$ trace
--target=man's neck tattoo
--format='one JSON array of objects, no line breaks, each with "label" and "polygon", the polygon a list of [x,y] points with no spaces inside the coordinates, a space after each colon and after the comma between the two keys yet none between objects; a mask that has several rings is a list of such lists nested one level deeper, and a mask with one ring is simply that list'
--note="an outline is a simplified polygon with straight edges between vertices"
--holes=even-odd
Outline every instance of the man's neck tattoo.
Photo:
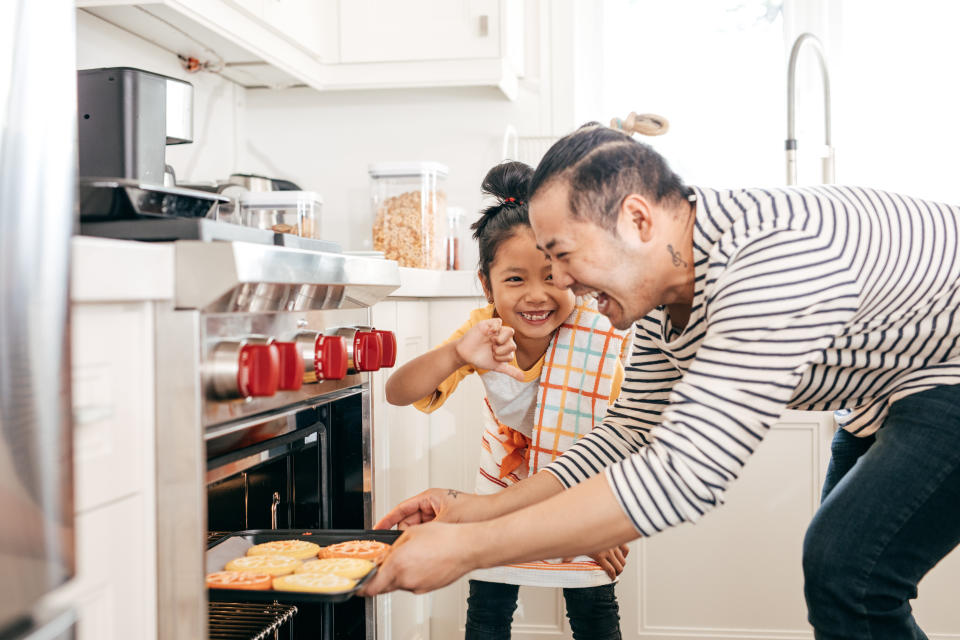
[{"label": "man's neck tattoo", "polygon": [[668,243],[667,248],[671,255],[672,261],[674,266],[683,267],[687,267],[688,263],[680,257],[680,254]]},{"label": "man's neck tattoo", "polygon": [[455,499],[459,496],[459,492],[457,490],[449,489],[447,494]]}]

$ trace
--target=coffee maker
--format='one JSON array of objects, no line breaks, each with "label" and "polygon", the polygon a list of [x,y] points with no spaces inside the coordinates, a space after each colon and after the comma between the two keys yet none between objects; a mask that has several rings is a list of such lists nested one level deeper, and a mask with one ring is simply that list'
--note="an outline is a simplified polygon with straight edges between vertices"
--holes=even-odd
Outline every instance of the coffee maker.
[{"label": "coffee maker", "polygon": [[128,66],[81,70],[77,72],[80,210],[81,234],[153,241],[169,241],[178,239],[231,240],[273,244],[273,234],[259,229],[244,228],[217,220],[220,207],[231,207],[231,199],[218,193],[176,186],[172,169],[165,164],[166,145],[191,143],[193,139],[193,86],[189,82]]},{"label": "coffee maker", "polygon": [[78,109],[79,175],[85,178],[125,178],[152,185],[164,185],[166,145],[191,143],[193,139],[193,86],[186,81],[132,68],[119,67],[82,70],[78,71]]}]

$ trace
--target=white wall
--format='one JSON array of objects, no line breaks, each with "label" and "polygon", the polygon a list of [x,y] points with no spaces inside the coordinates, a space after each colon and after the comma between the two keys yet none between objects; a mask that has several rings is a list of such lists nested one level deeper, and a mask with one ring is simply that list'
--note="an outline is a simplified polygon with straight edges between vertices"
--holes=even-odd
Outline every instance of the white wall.
[{"label": "white wall", "polygon": [[960,44],[955,33],[960,17],[960,3],[937,0],[918,0],[908,3],[889,0],[842,0],[839,6],[839,31],[832,43],[838,81],[835,102],[836,118],[837,176],[845,182],[879,187],[960,205],[960,119],[957,114],[960,103]]},{"label": "white wall", "polygon": [[367,165],[383,161],[431,160],[448,165],[450,172],[446,185],[448,204],[465,207],[471,220],[481,205],[480,182],[489,168],[503,159],[502,144],[505,129],[512,125],[522,137],[541,136],[569,131],[577,117],[571,106],[574,55],[571,35],[575,28],[573,0],[529,0],[525,3],[526,71],[517,100],[510,102],[494,88],[474,88],[356,91],[324,94],[306,88],[277,91],[248,90],[246,115],[247,135],[240,162],[247,171],[292,179],[303,188],[320,192],[325,200],[322,233],[327,238],[341,243],[347,249],[370,249],[370,193]]},{"label": "white wall", "polygon": [[145,70],[186,80],[194,84],[194,143],[168,146],[166,159],[175,169],[178,181],[208,181],[226,177],[238,167],[237,161],[239,142],[243,137],[244,89],[216,75],[207,73],[186,73],[174,54],[112,25],[82,10],[77,11],[77,69],[120,66],[140,68]]}]

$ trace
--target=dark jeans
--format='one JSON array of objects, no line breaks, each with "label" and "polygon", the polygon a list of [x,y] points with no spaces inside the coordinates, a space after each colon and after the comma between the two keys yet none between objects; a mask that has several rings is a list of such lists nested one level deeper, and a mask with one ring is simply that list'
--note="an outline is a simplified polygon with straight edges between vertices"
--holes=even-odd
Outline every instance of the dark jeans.
[{"label": "dark jeans", "polygon": [[[517,604],[518,586],[498,583],[470,580],[465,640],[508,640],[511,636],[511,621]],[[596,587],[562,589],[574,640],[620,640],[619,612],[613,583]]]},{"label": "dark jeans", "polygon": [[909,600],[916,597],[918,581],[960,542],[960,385],[939,387],[895,401],[882,428],[874,436],[863,440],[841,430],[836,433],[831,449],[832,457],[825,482],[822,502],[809,527],[804,541],[803,564],[808,617],[818,640],[906,640],[927,639],[914,620]]}]

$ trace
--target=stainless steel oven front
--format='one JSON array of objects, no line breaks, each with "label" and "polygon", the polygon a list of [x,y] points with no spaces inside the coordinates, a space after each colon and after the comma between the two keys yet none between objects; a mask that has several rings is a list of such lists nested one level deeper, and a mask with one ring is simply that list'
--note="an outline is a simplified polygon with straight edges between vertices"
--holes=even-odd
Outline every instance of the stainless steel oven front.
[{"label": "stainless steel oven front", "polygon": [[[163,638],[206,637],[222,624],[231,627],[246,614],[229,615],[218,602],[215,614],[208,611],[204,578],[204,543],[234,530],[279,528],[369,528],[372,524],[373,449],[369,372],[394,363],[397,342],[392,334],[370,327],[370,306],[400,285],[396,262],[257,245],[177,241],[175,305],[160,312],[157,321],[158,637]],[[278,608],[275,632],[294,638],[374,638],[374,600],[354,598],[332,613],[300,606],[296,612]]]}]

